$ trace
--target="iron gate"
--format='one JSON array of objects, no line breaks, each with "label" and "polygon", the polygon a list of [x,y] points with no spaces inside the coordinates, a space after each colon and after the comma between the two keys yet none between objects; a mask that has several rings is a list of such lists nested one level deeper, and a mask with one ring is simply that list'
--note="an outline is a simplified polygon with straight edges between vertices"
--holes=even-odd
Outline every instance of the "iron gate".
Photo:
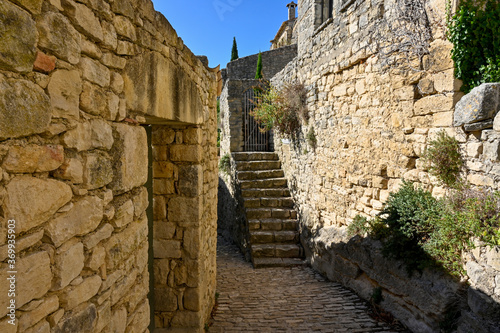
[{"label": "iron gate", "polygon": [[255,107],[253,101],[258,97],[255,93],[254,89],[250,87],[244,94],[243,98],[244,110],[243,114],[244,118],[244,150],[248,152],[255,151],[260,151],[264,152],[269,151],[270,145],[269,146],[270,135],[270,131],[262,132],[260,129],[258,124],[255,120],[251,114],[251,112]]}]

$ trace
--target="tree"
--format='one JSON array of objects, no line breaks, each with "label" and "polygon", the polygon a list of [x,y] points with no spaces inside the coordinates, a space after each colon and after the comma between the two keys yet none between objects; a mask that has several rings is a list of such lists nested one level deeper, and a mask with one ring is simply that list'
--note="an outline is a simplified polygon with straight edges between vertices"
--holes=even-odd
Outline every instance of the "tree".
[{"label": "tree", "polygon": [[233,44],[231,54],[231,61],[233,61],[239,58],[237,46],[236,39],[234,36],[233,40]]},{"label": "tree", "polygon": [[256,75],[255,74],[255,79],[261,79],[263,78],[262,71],[262,57],[261,52],[259,52],[257,64]]}]

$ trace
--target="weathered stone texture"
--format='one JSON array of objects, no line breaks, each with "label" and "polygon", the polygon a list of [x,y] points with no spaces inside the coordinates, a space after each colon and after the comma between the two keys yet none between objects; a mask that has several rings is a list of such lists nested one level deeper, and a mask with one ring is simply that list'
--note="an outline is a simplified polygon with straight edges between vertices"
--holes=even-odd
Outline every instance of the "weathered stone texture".
[{"label": "weathered stone texture", "polygon": [[27,231],[47,221],[63,206],[71,200],[72,196],[72,192],[69,186],[61,182],[53,180],[44,180],[27,176],[21,176],[13,179],[6,187],[7,195],[5,206],[7,217],[17,221],[16,226],[16,232],[21,233]]},{"label": "weathered stone texture", "polygon": [[114,158],[114,178],[112,184],[112,190],[123,191],[127,191],[133,188],[144,184],[147,179],[147,151],[143,148],[147,146],[147,140],[145,130],[139,127],[130,126],[123,124],[117,124],[113,126],[114,146],[114,150],[113,154]]},{"label": "weathered stone texture", "polygon": [[41,133],[47,129],[51,119],[50,103],[49,98],[40,87],[26,80],[12,80],[14,79],[3,80],[0,76],[0,140],[25,136]]},{"label": "weathered stone texture", "polygon": [[69,211],[61,214],[50,221],[45,231],[57,248],[72,237],[85,235],[95,230],[102,220],[103,214],[103,210],[102,201],[97,197],[93,196],[91,197],[87,197],[77,201]]},{"label": "weathered stone texture", "polygon": [[[0,3],[0,25],[1,29],[0,40],[0,68],[6,70],[10,70],[18,72],[31,72],[36,55],[36,43],[37,35],[35,23],[30,16],[30,15],[9,2],[4,1]],[[18,33],[23,30],[22,34]]]},{"label": "weathered stone texture", "polygon": [[30,173],[51,171],[60,167],[64,160],[64,151],[62,146],[40,146],[30,145],[25,147],[17,146],[10,147],[7,156],[2,164],[2,167],[9,172],[16,173]]},{"label": "weathered stone texture", "polygon": [[54,289],[61,289],[67,286],[74,279],[79,276],[84,266],[84,258],[85,260],[83,244],[79,242],[72,244],[69,242],[57,249],[55,259],[55,279]]},{"label": "weathered stone texture", "polygon": [[490,84],[484,84],[475,88],[457,103],[454,115],[454,120],[453,125],[458,126],[475,123],[484,120],[492,119],[500,109],[500,84],[492,83]]},{"label": "weathered stone texture", "polygon": [[[52,274],[51,272],[49,255],[45,252],[37,252],[25,257],[17,260],[16,266],[17,270],[16,288],[16,308],[21,307],[34,299],[41,298],[48,292],[51,287]],[[10,299],[8,296],[8,292],[10,284],[6,283],[2,283],[0,286],[2,294],[0,296],[1,307],[0,312],[0,316],[3,317],[8,313],[7,305]],[[1,269],[0,274],[3,281],[7,281],[7,277],[11,276],[7,273],[7,269]]]},{"label": "weathered stone texture", "polygon": [[79,97],[82,90],[82,85],[79,72],[75,70],[71,71],[63,70],[59,70],[52,74],[48,87],[48,92],[51,99],[51,103],[53,107],[53,111],[52,116],[58,118],[64,118],[78,120],[79,118]]},{"label": "weathered stone texture", "polygon": [[[215,242],[216,214],[214,210],[216,193],[216,70],[209,69],[184,45],[163,15],[156,13],[150,0],[131,1],[12,0],[0,2],[0,175],[0,255],[2,280],[6,279],[5,267],[8,259],[7,220],[15,219],[18,282],[16,303],[20,321],[17,330],[28,333],[125,332],[145,332],[150,320],[148,295],[149,287],[148,252],[148,219],[149,193],[144,186],[148,179],[148,145],[145,124],[153,122],[161,138],[153,133],[153,140],[161,152],[161,163],[155,159],[154,172],[159,175],[151,186],[162,205],[155,204],[154,219],[168,226],[160,235],[162,244],[157,254],[170,258],[166,264],[173,273],[168,282],[174,296],[180,300],[171,313],[161,314],[160,327],[170,327],[174,312],[183,311],[182,293],[186,286],[197,289],[198,306],[189,305],[198,320],[196,326],[189,325],[191,332],[201,332],[215,301]],[[181,221],[167,220],[168,201],[196,200],[199,211]],[[7,294],[0,283],[0,331],[5,331]],[[202,228],[208,232],[202,238],[199,232],[185,232],[193,240],[184,238],[185,228]],[[181,150],[172,158],[168,155],[175,144]],[[185,169],[179,178],[179,169],[182,165]],[[184,149],[191,155],[183,157]]]},{"label": "weathered stone texture", "polygon": [[48,50],[58,57],[72,64],[76,64],[80,61],[81,41],[81,36],[71,24],[67,18],[61,14],[55,13],[45,13],[36,24],[39,32],[39,46]]}]

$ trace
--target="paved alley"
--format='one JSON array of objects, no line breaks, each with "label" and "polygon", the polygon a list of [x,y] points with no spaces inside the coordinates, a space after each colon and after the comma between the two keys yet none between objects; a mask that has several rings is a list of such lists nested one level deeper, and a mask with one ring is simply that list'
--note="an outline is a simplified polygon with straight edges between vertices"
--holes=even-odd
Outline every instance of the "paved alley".
[{"label": "paved alley", "polygon": [[279,268],[253,269],[250,263],[246,262],[236,246],[230,244],[218,237],[217,278],[218,306],[210,332],[355,332],[399,332],[373,320],[368,314],[368,306],[354,294],[339,284],[328,281],[308,267]]}]

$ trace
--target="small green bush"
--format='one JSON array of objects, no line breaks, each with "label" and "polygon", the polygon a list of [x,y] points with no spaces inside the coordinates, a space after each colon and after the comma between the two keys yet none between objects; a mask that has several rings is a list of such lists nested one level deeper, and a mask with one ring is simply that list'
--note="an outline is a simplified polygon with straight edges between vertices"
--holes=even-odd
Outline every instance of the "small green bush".
[{"label": "small green bush", "polygon": [[460,149],[458,141],[454,138],[450,137],[444,130],[439,132],[436,140],[431,141],[424,155],[424,159],[429,169],[430,174],[437,177],[443,184],[449,187],[457,187],[461,185],[460,176],[460,172],[464,164],[463,158],[460,153]]},{"label": "small green bush", "polygon": [[262,128],[263,132],[271,129],[275,129],[282,134],[295,138],[301,126],[301,119],[307,122],[308,116],[307,109],[305,105],[306,95],[305,87],[301,84],[294,83],[285,85],[283,89],[279,90],[273,87],[260,91],[253,102],[255,106],[251,114]]},{"label": "small green bush", "polygon": [[231,154],[227,153],[220,158],[219,163],[219,170],[226,173],[227,174],[229,174],[231,169],[231,160],[230,155]]},{"label": "small green bush", "polygon": [[419,188],[408,182],[404,182],[399,191],[391,194],[382,212],[374,219],[357,216],[348,227],[348,234],[352,236],[356,234],[361,236],[368,235],[375,239],[380,239],[383,244],[382,251],[385,256],[405,261],[409,274],[416,270],[421,271],[424,267],[439,266],[456,276],[465,275],[462,260],[462,253],[474,248],[473,239],[477,239],[491,246],[500,245],[500,192],[477,191],[466,187],[456,190],[454,195],[441,199],[435,199],[429,192]]}]

